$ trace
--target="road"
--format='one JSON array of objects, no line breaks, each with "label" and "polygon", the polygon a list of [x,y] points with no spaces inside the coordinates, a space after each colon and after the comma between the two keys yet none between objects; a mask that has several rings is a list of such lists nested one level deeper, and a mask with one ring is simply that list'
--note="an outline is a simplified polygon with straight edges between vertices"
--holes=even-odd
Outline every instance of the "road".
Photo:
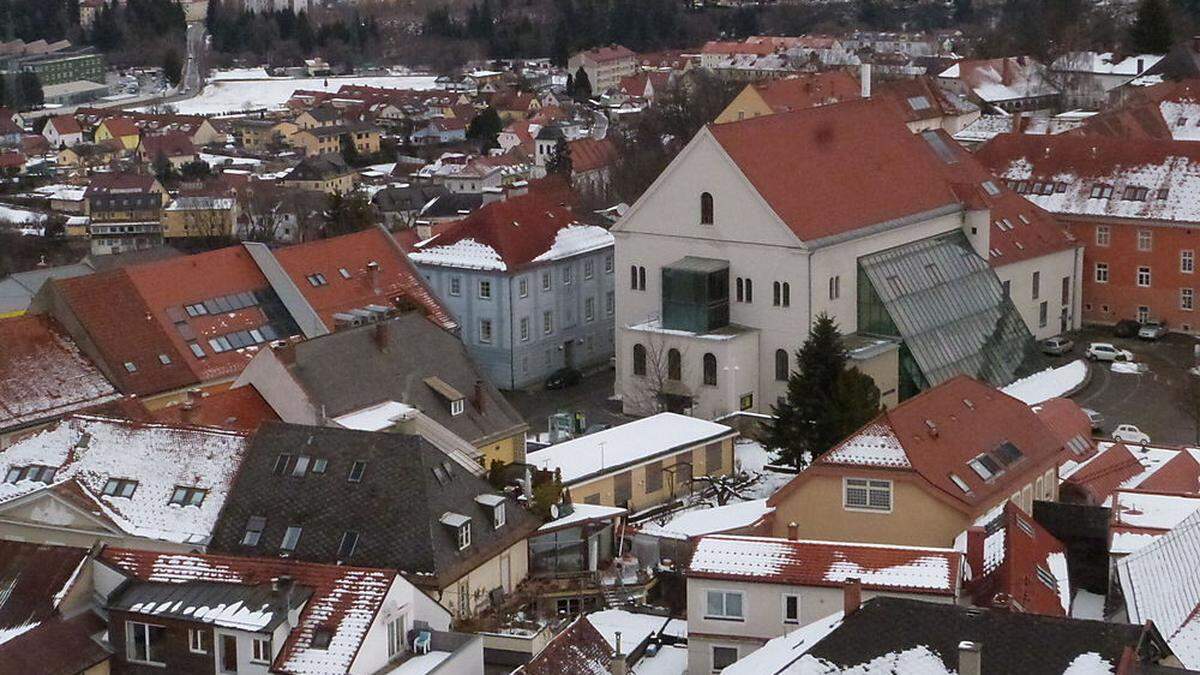
[{"label": "road", "polygon": [[189,98],[196,95],[203,87],[203,59],[207,36],[206,29],[203,22],[198,21],[189,23],[187,30],[187,54],[181,86],[177,94],[179,98]]}]

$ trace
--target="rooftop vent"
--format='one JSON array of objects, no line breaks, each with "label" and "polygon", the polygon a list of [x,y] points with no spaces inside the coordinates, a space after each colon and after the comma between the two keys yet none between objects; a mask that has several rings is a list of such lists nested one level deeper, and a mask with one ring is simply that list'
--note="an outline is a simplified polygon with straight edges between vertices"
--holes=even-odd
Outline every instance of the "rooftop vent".
[{"label": "rooftop vent", "polygon": [[936,438],[938,435],[938,429],[935,423],[931,420],[925,420],[925,424],[928,430],[930,436]]}]

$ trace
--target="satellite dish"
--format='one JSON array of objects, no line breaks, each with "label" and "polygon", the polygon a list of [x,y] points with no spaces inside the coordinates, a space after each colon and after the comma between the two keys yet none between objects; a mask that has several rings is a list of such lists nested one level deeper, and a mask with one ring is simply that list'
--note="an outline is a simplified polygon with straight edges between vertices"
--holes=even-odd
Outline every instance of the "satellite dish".
[{"label": "satellite dish", "polygon": [[552,504],[549,509],[552,519],[556,519],[559,518],[559,506],[556,504]]}]

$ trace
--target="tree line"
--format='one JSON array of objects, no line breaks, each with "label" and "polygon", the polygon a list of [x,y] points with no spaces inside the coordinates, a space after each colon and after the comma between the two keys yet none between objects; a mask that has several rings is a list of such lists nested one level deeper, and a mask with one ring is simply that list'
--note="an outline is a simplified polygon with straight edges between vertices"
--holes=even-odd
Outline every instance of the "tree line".
[{"label": "tree line", "polygon": [[212,50],[230,57],[249,55],[266,59],[270,65],[296,65],[303,59],[321,55],[330,63],[352,65],[364,63],[368,54],[376,52],[380,34],[379,26],[374,18],[361,16],[357,11],[349,10],[343,15],[316,22],[305,10],[297,13],[288,8],[272,12],[253,13],[221,0],[209,0],[205,24],[212,38]]}]

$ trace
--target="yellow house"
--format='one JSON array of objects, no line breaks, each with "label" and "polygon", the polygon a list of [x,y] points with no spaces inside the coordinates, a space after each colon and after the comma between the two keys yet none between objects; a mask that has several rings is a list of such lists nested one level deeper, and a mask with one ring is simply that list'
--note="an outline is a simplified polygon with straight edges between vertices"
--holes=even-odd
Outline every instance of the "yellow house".
[{"label": "yellow house", "polygon": [[805,109],[840,101],[856,99],[862,95],[859,81],[845,71],[829,71],[752,83],[743,88],[739,93],[715,119],[717,124],[784,112]]},{"label": "yellow house", "polygon": [[126,117],[112,117],[104,120],[95,128],[94,138],[97,143],[112,139],[118,140],[126,150],[137,150],[140,139],[140,132],[133,120]]},{"label": "yellow house", "polygon": [[303,129],[312,129],[329,126],[338,126],[341,122],[341,114],[339,110],[331,105],[321,105],[305,111],[298,115],[294,121],[298,128]]},{"label": "yellow house", "polygon": [[229,237],[233,235],[239,212],[236,199],[231,197],[195,196],[185,196],[177,198],[162,210],[163,236],[167,238],[200,237]]},{"label": "yellow house", "polygon": [[1056,500],[1058,492],[1058,466],[1067,460],[1085,457],[1094,452],[1089,419],[1074,402],[1054,398],[1033,410],[1029,405],[982,382],[961,375],[908,400],[882,414],[829,451],[767,500],[775,510],[770,520],[771,536],[788,537],[791,525],[800,539],[947,547],[978,518],[1008,500],[1030,513],[1034,500]]},{"label": "yellow house", "polygon": [[327,153],[318,156],[307,157],[283,177],[279,182],[281,186],[336,194],[346,194],[353,191],[358,174],[354,169],[348,166],[341,155],[336,153]]},{"label": "yellow house", "polygon": [[527,455],[527,463],[540,470],[555,474],[577,503],[622,507],[637,511],[668,502],[692,491],[692,477],[706,475],[717,476],[728,475],[734,471],[733,442],[739,433],[733,428],[717,423],[673,413],[660,413],[655,415],[554,445]]},{"label": "yellow house", "polygon": [[293,145],[304,149],[306,156],[310,157],[328,153],[340,152],[343,138],[349,139],[359,154],[374,154],[380,150],[380,131],[371,125],[349,124],[301,129],[290,136],[290,140]]}]

